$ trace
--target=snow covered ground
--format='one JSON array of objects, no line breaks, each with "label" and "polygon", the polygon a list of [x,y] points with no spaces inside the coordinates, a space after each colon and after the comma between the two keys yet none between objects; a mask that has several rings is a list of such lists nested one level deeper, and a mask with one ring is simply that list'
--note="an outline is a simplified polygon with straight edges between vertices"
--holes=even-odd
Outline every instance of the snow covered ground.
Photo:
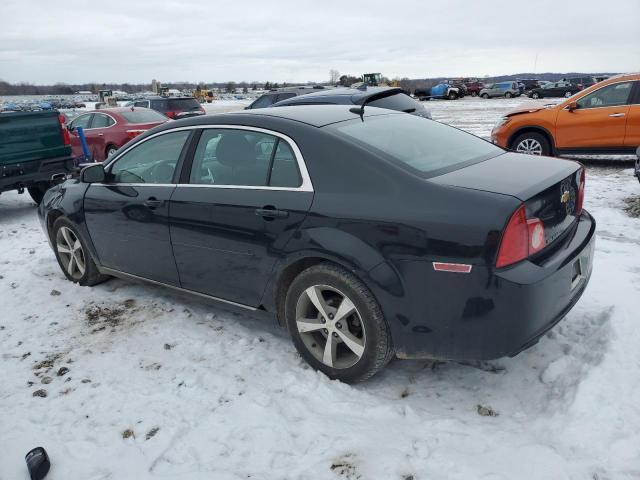
[{"label": "snow covered ground", "polygon": [[[267,316],[239,313],[178,296],[154,287],[113,280],[92,288],[78,287],[64,279],[37,221],[34,207],[28,196],[9,193],[0,196],[0,480],[28,478],[23,455],[34,446],[45,446],[52,460],[51,479],[139,479],[164,478],[199,479],[452,479],[469,480],[558,479],[611,480],[640,478],[640,338],[638,307],[640,296],[640,220],[623,212],[624,199],[640,195],[640,186],[629,169],[589,167],[585,206],[599,221],[594,272],[586,293],[569,315],[534,347],[514,358],[468,365],[396,360],[372,380],[353,387],[331,380],[305,366],[284,332]],[[454,102],[430,102],[435,118],[486,136],[496,118],[519,101],[467,99]]]}]

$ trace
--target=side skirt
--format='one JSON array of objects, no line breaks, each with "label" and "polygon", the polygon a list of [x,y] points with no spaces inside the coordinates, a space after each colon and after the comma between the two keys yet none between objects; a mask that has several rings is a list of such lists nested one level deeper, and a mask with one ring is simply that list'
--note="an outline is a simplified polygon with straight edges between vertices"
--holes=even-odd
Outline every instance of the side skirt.
[{"label": "side skirt", "polygon": [[123,279],[152,284],[158,286],[191,296],[193,296],[211,301],[218,302],[252,311],[257,311],[258,309],[254,307],[242,304],[194,291],[152,280],[142,277],[117,270],[104,267],[99,267],[100,272],[104,274],[109,275]]}]

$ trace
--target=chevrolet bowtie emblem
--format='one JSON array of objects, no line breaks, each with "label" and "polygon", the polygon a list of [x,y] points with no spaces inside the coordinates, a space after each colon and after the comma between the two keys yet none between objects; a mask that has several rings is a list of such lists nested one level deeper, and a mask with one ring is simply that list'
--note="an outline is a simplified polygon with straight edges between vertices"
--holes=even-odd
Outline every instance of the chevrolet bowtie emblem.
[{"label": "chevrolet bowtie emblem", "polygon": [[569,201],[570,197],[570,193],[567,189],[567,191],[564,191],[561,195],[561,201],[562,203],[566,203]]}]

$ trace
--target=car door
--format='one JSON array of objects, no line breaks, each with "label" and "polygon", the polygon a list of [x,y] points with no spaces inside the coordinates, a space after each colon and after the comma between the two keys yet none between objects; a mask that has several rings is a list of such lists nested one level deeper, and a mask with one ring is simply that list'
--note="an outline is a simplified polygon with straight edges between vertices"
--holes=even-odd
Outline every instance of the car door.
[{"label": "car door", "polygon": [[[79,134],[78,127],[81,127],[86,139],[86,132],[90,127],[94,113],[87,113],[81,115],[77,117],[69,124],[70,129],[70,137],[72,149],[72,152],[75,157],[79,157],[84,154],[82,148]],[[91,152],[91,147],[89,147],[89,152]]]},{"label": "car door", "polygon": [[228,126],[203,128],[189,167],[185,171],[170,203],[170,229],[174,252],[182,287],[242,305],[258,306],[276,259],[281,255],[287,243],[307,215],[313,196],[312,186],[300,152],[294,142],[282,134],[260,129]]},{"label": "car door", "polygon": [[606,85],[576,100],[576,109],[572,111],[567,106],[559,111],[556,123],[556,146],[560,148],[623,148],[627,119],[630,107],[629,102],[633,81],[623,81]]},{"label": "car door", "polygon": [[168,221],[170,198],[176,186],[174,176],[183,157],[191,130],[181,130],[160,133],[147,138],[114,157],[105,169],[107,176],[104,184],[91,184],[85,193],[84,210],[87,228],[101,264],[105,267],[170,285],[179,286],[179,279],[171,246]]},{"label": "car door", "polygon": [[86,135],[93,161],[104,161],[106,158],[106,149],[109,138],[109,129],[116,123],[113,117],[104,113],[97,112],[94,113],[90,128],[86,131]]},{"label": "car door", "polygon": [[626,125],[626,131],[624,143],[625,147],[636,147],[640,146],[640,81],[634,81],[634,92],[632,92],[632,97],[629,108]]}]

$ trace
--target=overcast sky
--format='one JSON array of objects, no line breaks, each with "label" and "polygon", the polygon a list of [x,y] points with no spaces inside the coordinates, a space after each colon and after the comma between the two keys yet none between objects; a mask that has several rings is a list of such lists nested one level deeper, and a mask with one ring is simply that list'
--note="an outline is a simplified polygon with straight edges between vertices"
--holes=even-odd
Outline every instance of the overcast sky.
[{"label": "overcast sky", "polygon": [[474,0],[438,1],[349,0],[279,1],[183,1],[138,0],[120,1],[0,0],[0,79],[12,82],[48,83],[119,82],[150,82],[153,77],[162,81],[257,81],[298,82],[327,80],[330,68],[346,73],[382,72],[387,77],[483,76],[524,72],[617,72],[640,71],[640,0],[548,0],[491,2]]}]

